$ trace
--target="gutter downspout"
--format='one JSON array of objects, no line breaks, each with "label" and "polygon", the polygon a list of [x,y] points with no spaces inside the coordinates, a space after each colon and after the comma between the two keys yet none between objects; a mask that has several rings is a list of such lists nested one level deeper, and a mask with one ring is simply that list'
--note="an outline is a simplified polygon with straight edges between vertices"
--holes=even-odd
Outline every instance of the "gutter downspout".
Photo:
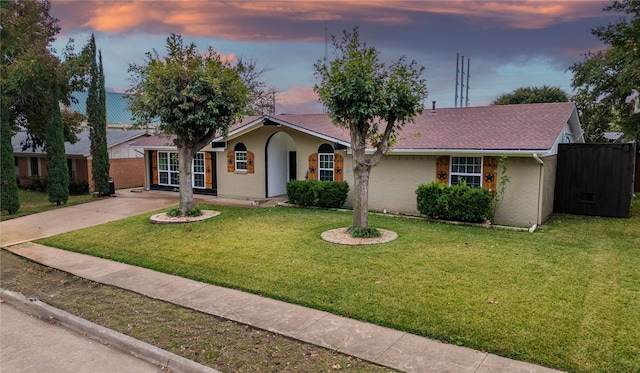
[{"label": "gutter downspout", "polygon": [[544,161],[539,157],[537,153],[535,153],[531,156],[540,164],[539,171],[539,182],[538,191],[537,216],[537,220],[534,224],[541,224],[542,206],[544,179],[543,181],[544,176],[543,171]]}]

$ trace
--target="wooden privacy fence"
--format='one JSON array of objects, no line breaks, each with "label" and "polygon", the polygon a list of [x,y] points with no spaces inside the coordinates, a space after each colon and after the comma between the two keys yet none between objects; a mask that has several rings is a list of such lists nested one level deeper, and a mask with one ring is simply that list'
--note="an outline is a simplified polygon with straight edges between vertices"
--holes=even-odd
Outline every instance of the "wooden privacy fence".
[{"label": "wooden privacy fence", "polygon": [[619,217],[629,217],[634,188],[636,163],[636,143],[625,143],[623,144],[560,144],[558,152],[554,201],[554,212],[596,216]]}]

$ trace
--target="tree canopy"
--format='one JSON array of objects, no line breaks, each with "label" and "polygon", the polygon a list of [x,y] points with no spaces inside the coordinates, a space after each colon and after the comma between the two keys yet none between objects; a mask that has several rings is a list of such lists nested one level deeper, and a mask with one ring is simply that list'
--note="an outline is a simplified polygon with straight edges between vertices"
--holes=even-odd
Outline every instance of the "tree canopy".
[{"label": "tree canopy", "polygon": [[[341,39],[332,36],[332,44],[336,57],[327,65],[322,61],[317,61],[314,70],[319,83],[314,86],[315,91],[326,106],[333,124],[349,129],[353,153],[354,189],[355,196],[353,225],[351,229],[353,236],[368,230],[368,189],[369,175],[373,166],[379,162],[393,144],[396,135],[423,110],[423,100],[427,97],[426,82],[421,76],[425,68],[419,67],[415,61],[408,62],[404,56],[389,66],[379,61],[379,51],[360,40],[358,29],[354,28],[351,33],[344,31]],[[375,149],[372,154],[366,154],[366,146],[371,146]]]},{"label": "tree canopy", "polygon": [[545,85],[540,87],[522,87],[515,90],[513,92],[504,94],[498,97],[492,104],[493,105],[526,104],[537,103],[569,102],[569,98],[566,92],[565,92],[559,87],[553,87]]},{"label": "tree canopy", "polygon": [[229,127],[251,108],[255,102],[251,99],[262,96],[255,91],[264,86],[258,79],[260,75],[254,64],[239,60],[235,64],[226,59],[210,47],[203,53],[199,53],[195,43],[185,43],[180,35],[173,34],[167,38],[166,55],[162,58],[156,50],[146,53],[146,62],[142,65],[130,64],[129,69],[133,83],[129,91],[130,107],[138,125],[146,125],[156,118],[160,119],[160,129],[166,133],[176,135],[179,160],[180,208],[183,214],[193,208],[193,193],[191,181],[191,163],[195,154],[218,135],[227,133]]},{"label": "tree canopy", "polygon": [[[50,46],[59,32],[58,20],[50,15],[50,1],[9,0],[0,2],[2,26],[0,33],[2,44],[0,80],[2,95],[2,104],[8,106],[9,123],[20,123],[28,132],[31,138],[25,146],[37,147],[42,145],[46,136],[45,125],[51,121],[51,107],[60,103],[70,104],[72,92],[84,86],[84,60],[74,53],[71,42],[63,51],[64,63],[56,56]],[[75,133],[83,118],[79,115],[62,113],[65,139],[71,141],[76,140]],[[54,84],[58,86],[59,96],[55,97],[51,91]]]},{"label": "tree canopy", "polygon": [[593,29],[592,34],[606,44],[606,48],[596,52],[589,52],[582,61],[574,64],[570,68],[574,75],[572,85],[578,92],[576,97],[588,139],[601,140],[600,134],[605,130],[616,129],[622,130],[626,140],[640,140],[640,114],[634,110],[636,104],[629,99],[634,91],[640,91],[640,0],[620,0],[604,8],[605,11],[622,13],[622,17],[615,23]]}]

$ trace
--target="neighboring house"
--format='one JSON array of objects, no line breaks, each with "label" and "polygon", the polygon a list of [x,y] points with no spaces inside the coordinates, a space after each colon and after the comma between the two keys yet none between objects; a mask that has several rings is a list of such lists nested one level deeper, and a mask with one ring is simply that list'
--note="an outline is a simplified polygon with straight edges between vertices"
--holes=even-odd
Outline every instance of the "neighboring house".
[{"label": "neighboring house", "polygon": [[[470,185],[479,186],[496,191],[500,182],[500,158],[505,155],[508,159],[506,174],[510,179],[493,218],[496,223],[526,226],[543,223],[553,211],[557,148],[560,143],[584,142],[575,103],[549,103],[545,104],[508,105],[427,110],[404,127],[388,155],[371,171],[369,187],[369,208],[374,210],[417,214],[415,191],[419,184],[435,181],[452,185],[463,179]],[[202,149],[195,160],[192,177],[195,192],[230,198],[259,199],[286,194],[286,183],[290,180],[308,179],[346,181],[353,186],[353,175],[349,133],[347,129],[333,125],[327,114],[303,114],[299,115],[270,115],[248,118],[230,128],[227,138],[219,137],[210,145]],[[171,136],[153,136],[132,144],[145,152],[145,186],[152,189],[178,190],[178,166],[176,149]],[[350,191],[347,206],[354,200]]]},{"label": "neighboring house", "polygon": [[[107,118],[107,144],[110,161],[110,175],[116,188],[129,188],[143,185],[144,179],[144,158],[143,153],[129,146],[129,144],[149,135],[149,129],[155,132],[156,123],[152,123],[145,128],[133,130],[134,121],[124,94],[112,92],[106,92]],[[22,185],[29,184],[36,180],[46,179],[46,155],[42,147],[34,151],[30,148],[23,150],[22,146],[27,136],[25,132],[18,132],[12,139],[18,183]],[[81,126],[82,131],[77,134],[78,140],[74,145],[65,141],[65,149],[68,161],[69,175],[71,181],[87,181],[92,189],[92,179],[91,170],[92,160],[90,148],[89,129],[85,121]],[[74,92],[73,95],[78,101],[63,109],[86,115],[86,106],[87,92]]]},{"label": "neighboring house", "polygon": [[[116,188],[123,188],[134,187],[143,185],[144,179],[144,161],[143,154],[130,146],[129,144],[149,135],[146,131],[120,130],[116,131],[107,131],[107,144],[110,161],[110,175]],[[37,180],[43,180],[47,179],[46,154],[41,147],[34,151],[30,148],[23,150],[22,145],[27,136],[26,132],[20,131],[12,139],[16,169],[16,174],[19,185],[27,185]],[[75,144],[64,142],[70,181],[83,181],[88,182],[91,189],[92,181],[92,159],[90,149],[89,131],[85,130],[77,134],[78,140]]]}]

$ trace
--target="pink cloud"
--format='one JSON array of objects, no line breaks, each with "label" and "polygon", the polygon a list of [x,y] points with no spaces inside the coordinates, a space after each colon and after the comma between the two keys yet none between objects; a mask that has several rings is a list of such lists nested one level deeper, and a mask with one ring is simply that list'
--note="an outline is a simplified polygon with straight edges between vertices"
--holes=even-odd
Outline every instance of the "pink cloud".
[{"label": "pink cloud", "polygon": [[[321,36],[301,32],[295,33],[276,25],[300,25],[306,22],[325,22],[329,21],[362,22],[384,26],[417,23],[419,14],[443,14],[456,15],[472,18],[484,27],[506,27],[526,29],[542,28],[554,24],[601,15],[603,2],[569,0],[565,1],[533,0],[509,1],[480,1],[460,0],[438,1],[371,1],[364,3],[358,0],[330,1],[239,1],[231,2],[180,0],[163,2],[134,0],[128,1],[75,1],[59,0],[54,3],[54,10],[62,16],[62,29],[87,28],[100,32],[113,33],[143,30],[165,34],[175,32],[197,37],[214,37],[248,41],[292,40],[310,40],[321,41]],[[264,22],[277,26],[265,30]]]},{"label": "pink cloud", "polygon": [[276,95],[276,111],[278,114],[283,113],[318,113],[322,112],[322,104],[318,102],[318,95],[314,92],[312,87],[306,87],[294,86],[283,92],[278,92]]}]

